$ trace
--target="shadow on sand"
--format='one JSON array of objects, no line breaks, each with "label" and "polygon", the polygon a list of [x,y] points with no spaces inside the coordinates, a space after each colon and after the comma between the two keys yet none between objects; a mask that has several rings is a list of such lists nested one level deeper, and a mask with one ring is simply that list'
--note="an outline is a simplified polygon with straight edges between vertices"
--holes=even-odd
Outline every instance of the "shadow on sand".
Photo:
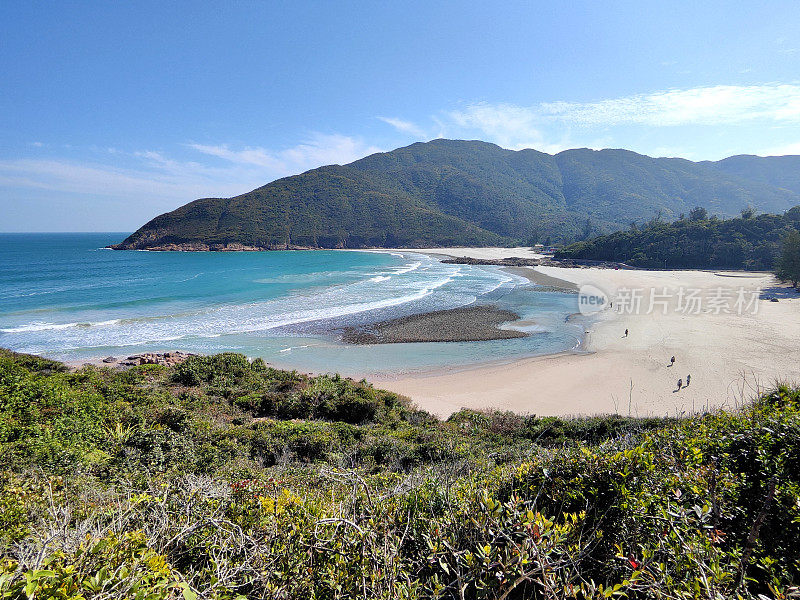
[{"label": "shadow on sand", "polygon": [[800,291],[787,285],[788,286],[775,286],[762,289],[760,298],[764,300],[769,300],[773,298],[781,299],[800,298]]}]

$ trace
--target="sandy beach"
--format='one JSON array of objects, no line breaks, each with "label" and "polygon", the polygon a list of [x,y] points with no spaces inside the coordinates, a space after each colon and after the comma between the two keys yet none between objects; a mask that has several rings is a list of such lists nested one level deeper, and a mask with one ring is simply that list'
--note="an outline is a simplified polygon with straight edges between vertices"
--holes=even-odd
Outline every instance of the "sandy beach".
[{"label": "sandy beach", "polygon": [[[444,417],[461,408],[496,409],[542,415],[562,415],[616,413],[626,415],[677,415],[723,406],[734,407],[777,381],[800,382],[800,300],[797,293],[779,285],[772,275],[764,273],[685,271],[647,271],[588,268],[522,267],[514,270],[548,286],[561,280],[576,288],[590,283],[612,298],[630,299],[630,290],[642,290],[640,310],[627,312],[633,302],[602,310],[586,335],[585,352],[534,357],[507,364],[489,364],[476,367],[375,380],[375,385],[405,394],[426,410]],[[418,251],[434,254],[494,259],[521,255],[521,249],[481,249],[472,252],[468,249]],[[700,298],[706,303],[696,306],[688,298]],[[759,290],[767,290],[752,304],[754,299]],[[775,296],[778,303],[763,299]],[[687,375],[691,375],[691,383],[686,387]]]},{"label": "sandy beach", "polygon": [[498,260],[506,258],[518,258],[535,259],[542,258],[546,255],[534,251],[528,247],[514,247],[510,248],[492,247],[452,247],[448,248],[416,248],[382,249],[378,251],[385,252],[416,252],[436,256],[444,256],[452,258],[471,258],[483,260]]}]

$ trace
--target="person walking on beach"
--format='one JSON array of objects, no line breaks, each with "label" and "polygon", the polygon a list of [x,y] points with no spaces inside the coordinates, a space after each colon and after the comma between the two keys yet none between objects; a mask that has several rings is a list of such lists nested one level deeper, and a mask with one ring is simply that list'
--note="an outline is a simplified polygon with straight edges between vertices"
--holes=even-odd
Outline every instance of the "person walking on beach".
[{"label": "person walking on beach", "polygon": [[690,383],[691,379],[691,375],[689,374],[687,374],[686,383],[686,387],[688,387]]},{"label": "person walking on beach", "polygon": [[678,390],[682,389],[683,385],[682,379],[679,379],[677,383],[677,388]]},{"label": "person walking on beach", "polygon": [[670,366],[674,366],[675,360],[676,360],[674,354],[671,358],[670,362]]},{"label": "person walking on beach", "polygon": [[624,337],[628,337],[629,331],[628,329],[625,329]]}]

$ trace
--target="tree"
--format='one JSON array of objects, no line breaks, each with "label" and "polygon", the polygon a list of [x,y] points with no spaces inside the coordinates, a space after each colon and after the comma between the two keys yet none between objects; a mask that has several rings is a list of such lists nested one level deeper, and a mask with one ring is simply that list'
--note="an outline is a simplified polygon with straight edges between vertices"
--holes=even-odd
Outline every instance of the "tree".
[{"label": "tree", "polygon": [[700,221],[708,219],[708,214],[706,209],[698,206],[692,209],[689,213],[689,217],[690,221]]},{"label": "tree", "polygon": [[752,206],[748,206],[748,207],[742,209],[740,214],[741,214],[742,219],[751,219],[756,216],[756,210]]},{"label": "tree", "polygon": [[590,218],[587,218],[584,224],[582,232],[582,239],[588,239],[590,236],[593,229],[593,226]]},{"label": "tree", "polygon": [[651,219],[647,222],[646,227],[653,227],[662,223],[663,223],[663,213],[660,209],[657,214]]},{"label": "tree", "polygon": [[748,218],[738,217],[725,220],[710,218],[700,221],[680,220],[669,223],[654,220],[638,228],[595,237],[582,243],[564,248],[557,257],[628,262],[639,267],[710,268],[731,268],[766,271],[776,271],[783,239],[788,231],[800,231],[800,206],[783,216],[764,214]]},{"label": "tree", "polygon": [[538,230],[534,229],[530,234],[525,244],[530,247],[535,246],[539,242],[540,234]]},{"label": "tree", "polygon": [[783,280],[791,281],[793,286],[797,287],[800,280],[800,233],[795,230],[791,230],[784,236],[782,244],[781,254],[778,261],[776,272],[777,277]]}]

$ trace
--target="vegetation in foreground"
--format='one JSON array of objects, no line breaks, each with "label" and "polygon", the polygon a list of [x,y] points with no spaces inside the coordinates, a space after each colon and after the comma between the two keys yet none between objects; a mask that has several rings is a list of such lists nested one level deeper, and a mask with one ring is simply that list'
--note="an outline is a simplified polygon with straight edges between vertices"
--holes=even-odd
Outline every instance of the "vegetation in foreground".
[{"label": "vegetation in foreground", "polygon": [[143,366],[122,372],[87,367],[72,373],[59,363],[4,351],[0,353],[0,586],[2,598],[216,598],[784,598],[797,597],[800,574],[800,391],[782,385],[741,410],[675,419],[584,418],[567,420],[461,410],[444,423],[410,406],[402,397],[334,376],[310,377],[275,369],[237,354],[195,357],[176,367]]},{"label": "vegetation in foreground", "polygon": [[751,210],[742,210],[742,217],[724,220],[709,218],[707,212],[699,206],[677,221],[668,223],[656,218],[641,228],[632,224],[630,229],[570,245],[556,254],[556,258],[569,258],[626,262],[635,266],[650,268],[723,268],[771,271],[784,262],[781,255],[785,240],[800,229],[800,205],[781,215],[763,214],[757,215]]}]

